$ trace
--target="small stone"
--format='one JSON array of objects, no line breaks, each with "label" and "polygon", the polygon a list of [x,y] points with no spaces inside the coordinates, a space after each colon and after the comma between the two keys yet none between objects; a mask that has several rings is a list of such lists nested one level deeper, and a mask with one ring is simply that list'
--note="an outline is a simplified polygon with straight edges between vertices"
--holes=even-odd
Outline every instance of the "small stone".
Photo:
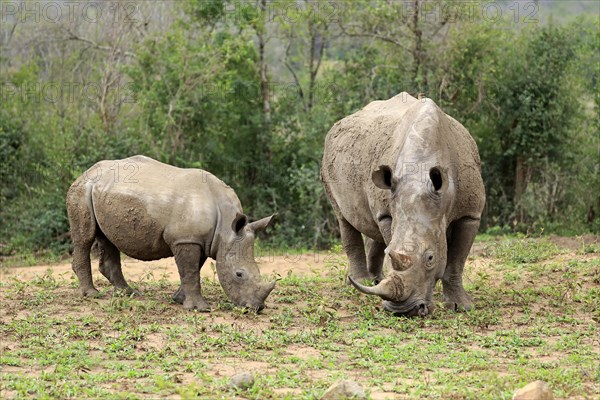
[{"label": "small stone", "polygon": [[254,384],[254,377],[252,373],[248,372],[243,372],[241,373],[236,375],[232,377],[230,382],[233,387],[241,389],[247,389],[253,386]]},{"label": "small stone", "polygon": [[347,380],[338,382],[329,387],[320,400],[332,400],[355,399],[366,399],[365,393],[362,387],[358,383],[354,381]]},{"label": "small stone", "polygon": [[515,400],[554,400],[553,394],[547,383],[537,380],[516,391],[512,399]]}]

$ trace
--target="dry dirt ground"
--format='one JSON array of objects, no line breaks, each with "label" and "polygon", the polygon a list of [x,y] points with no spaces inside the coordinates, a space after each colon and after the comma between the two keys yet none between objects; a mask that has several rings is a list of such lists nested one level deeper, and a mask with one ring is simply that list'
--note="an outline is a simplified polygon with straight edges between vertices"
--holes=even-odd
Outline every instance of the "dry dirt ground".
[{"label": "dry dirt ground", "polygon": [[[267,250],[257,255],[256,260],[260,266],[261,273],[266,275],[277,274],[284,276],[291,272],[301,275],[322,273],[326,268],[327,262],[332,260],[332,254],[325,252],[316,252],[299,254]],[[173,257],[156,261],[146,262],[124,257],[122,261],[122,268],[126,279],[134,282],[150,275],[157,277],[165,278],[170,281],[178,281],[177,268]],[[43,264],[32,266],[5,268],[0,268],[0,282],[7,282],[11,277],[20,280],[30,280],[36,277],[42,276],[50,270],[53,274],[65,276],[72,273],[70,259],[63,262],[51,264]],[[562,248],[575,252],[580,249],[583,243],[598,244],[599,238],[591,235],[580,237],[564,237],[550,236],[549,241]],[[491,242],[475,243],[471,251],[471,258],[486,255],[495,245],[496,241]],[[218,279],[212,267],[214,260],[208,259],[201,270],[201,277]],[[98,268],[97,259],[92,261],[92,269],[94,276],[94,282],[101,278]]]},{"label": "dry dirt ground", "polygon": [[[600,399],[600,344],[598,336],[600,293],[600,238],[548,238],[542,242],[499,239],[476,243],[467,264],[464,280],[477,305],[477,310],[467,314],[455,314],[439,308],[426,319],[395,318],[382,311],[380,300],[360,295],[342,283],[348,260],[338,252],[291,255],[267,253],[257,257],[262,274],[281,278],[261,315],[249,315],[231,307],[216,280],[212,259],[202,269],[204,295],[214,308],[210,314],[189,313],[170,301],[169,294],[177,288],[178,274],[173,259],[145,262],[123,258],[124,277],[144,295],[135,299],[113,296],[108,283],[98,272],[97,259],[92,262],[94,281],[105,297],[86,301],[77,296],[70,262],[24,267],[0,267],[0,397],[99,398],[300,398],[317,399],[331,383],[348,377],[362,383],[371,399],[447,398],[452,399],[505,399],[522,384],[540,378],[550,382],[557,398]],[[258,376],[255,386],[247,391],[232,390],[227,384],[231,375],[248,370]],[[438,286],[435,300],[441,300]]]},{"label": "dry dirt ground", "polygon": [[[266,254],[256,258],[261,270],[261,274],[265,275],[278,274],[284,276],[290,272],[301,275],[318,273],[324,270],[325,262],[330,255],[322,252],[315,252],[311,254]],[[159,279],[163,278],[169,281],[177,282],[179,278],[174,258],[146,262],[124,257],[122,261],[122,269],[127,281],[136,282],[147,278],[151,275]],[[44,264],[33,266],[5,268],[0,269],[0,282],[7,282],[12,278],[20,280],[30,280],[44,275],[50,270],[55,275],[68,276],[72,273],[71,264],[69,260],[56,264]],[[209,258],[201,269],[201,277],[217,279],[213,260]],[[92,260],[93,282],[103,279],[98,269],[98,259]]]}]

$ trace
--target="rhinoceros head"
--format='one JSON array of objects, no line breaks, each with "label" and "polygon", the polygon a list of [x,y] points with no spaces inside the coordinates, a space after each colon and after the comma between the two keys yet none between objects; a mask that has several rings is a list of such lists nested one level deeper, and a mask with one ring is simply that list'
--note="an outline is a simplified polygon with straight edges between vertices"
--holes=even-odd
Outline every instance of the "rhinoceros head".
[{"label": "rhinoceros head", "polygon": [[390,201],[391,237],[385,252],[385,263],[391,267],[387,276],[375,286],[367,287],[350,279],[356,288],[364,293],[377,295],[384,299],[384,309],[397,314],[411,316],[428,314],[433,308],[432,293],[436,283],[443,275],[447,260],[447,248],[446,235],[448,210],[453,199],[453,184],[448,178],[447,170],[437,162],[426,166],[424,174],[397,174],[388,166],[381,166],[372,173],[372,180],[378,188],[391,191]]},{"label": "rhinoceros head", "polygon": [[223,236],[221,246],[224,250],[217,258],[217,273],[221,284],[226,294],[233,303],[240,307],[246,307],[259,311],[263,309],[265,300],[275,286],[275,282],[262,283],[260,272],[254,257],[254,251],[255,233],[265,229],[270,223],[274,215],[249,223],[246,215],[237,213],[231,224],[232,232]]}]

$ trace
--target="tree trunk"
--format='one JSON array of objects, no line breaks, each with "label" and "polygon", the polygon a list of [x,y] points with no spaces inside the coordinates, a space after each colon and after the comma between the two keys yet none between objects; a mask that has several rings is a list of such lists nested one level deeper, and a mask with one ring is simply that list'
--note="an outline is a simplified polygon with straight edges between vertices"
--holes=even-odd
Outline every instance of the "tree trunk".
[{"label": "tree trunk", "polygon": [[519,224],[523,219],[523,212],[521,204],[522,196],[525,190],[526,184],[526,169],[524,161],[522,156],[518,156],[516,160],[515,176],[514,191],[514,196],[513,200],[515,212],[515,225]]},{"label": "tree trunk", "polygon": [[266,0],[261,0],[260,4],[260,8],[263,16],[262,27],[256,29],[259,45],[259,61],[260,67],[261,89],[263,104],[263,112],[265,123],[268,125],[271,119],[271,110],[267,64],[265,54],[265,44],[266,46],[265,33],[266,29],[264,24],[267,17],[266,8]]},{"label": "tree trunk", "polygon": [[308,109],[309,110],[313,107],[314,103],[315,88],[316,84],[316,79],[322,60],[326,43],[326,26],[322,32],[314,25],[309,27],[310,33],[310,47],[309,70],[310,75],[309,78]]},{"label": "tree trunk", "polygon": [[[422,31],[419,24],[420,0],[414,0],[414,11],[412,25],[412,32],[414,36],[415,43],[412,51],[413,59],[412,84],[416,84],[420,83],[418,80],[422,64],[423,49],[422,48],[423,43],[422,36]],[[421,87],[419,90],[415,90],[416,92],[420,92]]]},{"label": "tree trunk", "polygon": [[310,46],[309,71],[310,75],[309,80],[308,103],[308,110],[312,109],[314,97],[314,91],[315,75],[313,72],[314,56],[315,52],[316,36],[311,26],[309,27],[310,33]]}]

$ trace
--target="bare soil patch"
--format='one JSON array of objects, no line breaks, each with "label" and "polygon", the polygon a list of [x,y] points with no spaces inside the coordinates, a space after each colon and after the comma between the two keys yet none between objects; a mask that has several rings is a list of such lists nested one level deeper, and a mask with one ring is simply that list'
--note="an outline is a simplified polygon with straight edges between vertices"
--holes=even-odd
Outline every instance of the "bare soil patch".
[{"label": "bare soil patch", "polygon": [[[320,273],[326,269],[325,264],[329,256],[321,251],[307,254],[261,254],[256,259],[262,274],[267,275],[277,274],[284,276],[290,273],[301,275]],[[123,274],[128,281],[135,282],[150,279],[163,279],[174,282],[180,281],[176,265],[173,257],[147,262],[126,257],[122,257],[122,264]],[[45,275],[50,269],[53,275],[63,276],[68,278],[72,272],[70,261],[64,261],[59,263],[20,267],[0,268],[0,282],[8,282],[11,277],[21,280],[30,280]],[[201,277],[218,279],[214,270],[215,261],[208,258],[201,270]],[[98,269],[98,259],[92,259],[92,271],[95,282],[100,279],[104,280]]]}]

